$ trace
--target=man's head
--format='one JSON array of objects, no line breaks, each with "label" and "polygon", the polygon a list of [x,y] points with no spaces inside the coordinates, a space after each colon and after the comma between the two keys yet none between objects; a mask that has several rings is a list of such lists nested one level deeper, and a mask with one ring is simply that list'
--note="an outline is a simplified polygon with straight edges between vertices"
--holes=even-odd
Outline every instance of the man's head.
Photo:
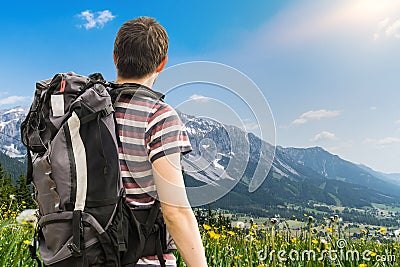
[{"label": "man's head", "polygon": [[117,34],[114,45],[114,60],[117,70],[118,77],[125,79],[133,78],[138,79],[143,78],[153,73],[161,71],[167,59],[168,43],[168,37],[165,30],[155,19],[147,17],[141,17],[128,21],[122,25]]}]

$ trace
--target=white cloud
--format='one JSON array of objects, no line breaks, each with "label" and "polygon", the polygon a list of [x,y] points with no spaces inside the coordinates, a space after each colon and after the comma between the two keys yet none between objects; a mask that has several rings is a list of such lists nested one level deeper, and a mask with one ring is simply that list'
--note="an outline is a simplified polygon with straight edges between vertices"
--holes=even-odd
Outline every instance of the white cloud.
[{"label": "white cloud", "polygon": [[395,37],[396,39],[400,39],[400,19],[397,20],[387,27],[385,31],[386,35],[386,36],[391,37]]},{"label": "white cloud", "polygon": [[87,22],[80,26],[83,27],[88,30],[94,28],[102,28],[107,22],[111,21],[116,17],[108,10],[106,10],[93,13],[89,10],[88,10],[81,12],[78,16]]},{"label": "white cloud", "polygon": [[314,142],[325,141],[332,140],[336,140],[337,138],[334,133],[333,133],[326,131],[322,131],[314,136],[314,137],[310,140]]},{"label": "white cloud", "polygon": [[22,102],[26,101],[30,99],[30,97],[24,96],[11,96],[1,99],[0,100],[0,105],[4,105],[13,104],[20,102]]},{"label": "white cloud", "polygon": [[206,103],[204,102],[209,102],[210,98],[200,95],[194,94],[188,99],[195,101],[200,102]]},{"label": "white cloud", "polygon": [[400,125],[400,120],[398,120],[394,122],[395,124]]},{"label": "white cloud", "polygon": [[398,19],[392,22],[390,18],[388,17],[378,23],[378,30],[374,35],[374,40],[378,40],[383,33],[387,38],[391,38],[400,39],[400,19]]},{"label": "white cloud", "polygon": [[400,138],[394,137],[385,137],[387,138],[378,139],[374,139],[368,138],[364,140],[364,143],[380,146],[390,145],[393,144],[400,143]]},{"label": "white cloud", "polygon": [[380,33],[388,26],[389,22],[390,19],[388,17],[384,19],[378,23],[378,31],[374,33],[374,40],[378,40],[380,36]]},{"label": "white cloud", "polygon": [[260,126],[256,123],[252,123],[250,122],[245,124],[245,129],[247,132],[255,130],[260,128]]},{"label": "white cloud", "polygon": [[299,118],[295,119],[292,123],[293,124],[302,124],[306,123],[311,120],[319,120],[323,118],[327,118],[339,116],[340,115],[340,111],[321,109],[323,110],[314,110],[303,113]]},{"label": "white cloud", "polygon": [[378,23],[379,30],[380,29],[382,29],[388,26],[389,22],[390,19],[388,17]]}]

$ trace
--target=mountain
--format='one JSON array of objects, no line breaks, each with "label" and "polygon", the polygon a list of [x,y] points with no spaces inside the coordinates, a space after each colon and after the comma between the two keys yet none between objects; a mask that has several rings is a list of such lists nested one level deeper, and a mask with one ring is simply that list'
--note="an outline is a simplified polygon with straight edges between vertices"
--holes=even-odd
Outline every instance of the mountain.
[{"label": "mountain", "polygon": [[339,156],[331,154],[320,147],[316,147],[314,148],[308,148],[304,149],[300,148],[282,148],[287,155],[296,162],[317,172],[326,178],[364,186],[368,188],[394,195],[400,195],[400,185],[395,186],[376,172],[371,169],[369,171],[355,164],[340,158]]},{"label": "mountain", "polygon": [[[384,176],[388,178],[388,180],[395,184],[396,184],[400,185],[400,173],[390,173],[388,174],[384,174]],[[381,174],[383,174],[382,172]]]},{"label": "mountain", "polygon": [[[400,185],[394,183],[396,175],[387,175],[376,172],[369,168],[355,164],[340,158],[319,147],[307,148],[286,148],[279,146],[275,147],[254,135],[234,126],[226,125],[210,119],[199,118],[185,114],[178,113],[186,126],[193,150],[183,161],[186,183],[189,187],[210,186],[215,190],[203,191],[200,195],[195,196],[198,202],[203,203],[199,200],[212,202],[224,194],[226,195],[214,203],[217,207],[246,211],[264,211],[278,206],[287,207],[291,205],[304,206],[314,203],[334,206],[357,207],[371,206],[372,203],[399,204],[400,190]],[[0,111],[1,125],[0,147],[9,155],[14,157],[24,155],[25,151],[19,140],[19,127],[27,111],[25,107],[18,107],[13,109]],[[213,191],[219,193],[218,197],[213,195]]]},{"label": "mountain", "polygon": [[11,109],[5,110],[0,110],[0,151],[7,155],[11,157],[23,157],[27,151],[20,141],[20,126],[26,115],[29,109],[28,107],[16,107]]},{"label": "mountain", "polygon": [[400,174],[396,173],[387,174],[380,172],[374,170],[367,166],[360,164],[359,167],[370,173],[372,175],[382,180],[395,185],[398,186],[400,186]]},{"label": "mountain", "polygon": [[[221,207],[233,207],[247,209],[251,206],[260,209],[272,205],[286,205],[290,204],[305,205],[311,201],[330,205],[354,207],[371,206],[371,203],[399,203],[400,188],[366,171],[359,166],[330,153],[319,147],[305,149],[276,147],[275,155],[273,159],[273,146],[261,140],[251,133],[247,133],[235,126],[229,126],[207,119],[198,118],[184,114],[180,114],[182,120],[185,124],[192,144],[193,150],[190,156],[192,161],[199,162],[197,172],[190,166],[190,171],[187,175],[187,183],[192,186],[197,185],[199,181],[205,184],[211,182],[220,186],[236,177],[243,177],[233,189],[221,201]],[[257,165],[266,171],[270,165],[271,169],[268,176],[256,192],[250,193],[248,189],[254,175],[257,180],[260,171],[257,172]],[[247,164],[242,173],[243,163]]]}]

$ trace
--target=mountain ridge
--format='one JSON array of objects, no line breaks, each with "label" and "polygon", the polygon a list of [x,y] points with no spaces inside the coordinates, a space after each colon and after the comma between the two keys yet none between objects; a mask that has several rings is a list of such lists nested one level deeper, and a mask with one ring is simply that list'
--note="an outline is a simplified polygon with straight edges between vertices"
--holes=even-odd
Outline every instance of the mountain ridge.
[{"label": "mountain ridge", "polygon": [[[186,127],[193,150],[189,157],[193,164],[183,161],[186,173],[186,184],[194,186],[205,184],[218,185],[225,182],[237,182],[235,186],[229,193],[219,200],[223,207],[239,207],[244,200],[254,204],[254,208],[261,210],[270,205],[290,205],[298,204],[305,205],[311,201],[328,205],[359,207],[369,206],[373,203],[381,203],[386,204],[399,203],[400,186],[389,182],[395,178],[360,166],[330,153],[321,147],[301,148],[274,146],[260,139],[252,133],[248,133],[236,126],[226,125],[216,121],[197,117],[178,112]],[[0,147],[11,156],[21,156],[25,153],[23,145],[15,141],[19,139],[19,127],[27,111],[27,107],[18,107],[10,110],[0,110],[0,125],[4,125],[0,130]],[[252,184],[260,185],[256,192],[249,192]]]}]

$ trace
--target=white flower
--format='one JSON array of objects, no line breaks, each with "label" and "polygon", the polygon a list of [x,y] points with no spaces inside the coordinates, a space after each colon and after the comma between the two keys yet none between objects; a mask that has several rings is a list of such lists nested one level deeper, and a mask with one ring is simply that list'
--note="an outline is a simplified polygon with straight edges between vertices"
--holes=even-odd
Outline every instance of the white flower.
[{"label": "white flower", "polygon": [[251,242],[254,240],[253,236],[251,235],[246,235],[245,238],[246,241]]},{"label": "white flower", "polygon": [[16,198],[14,194],[10,194],[9,197],[11,200],[15,200]]},{"label": "white flower", "polygon": [[243,229],[245,226],[244,222],[238,221],[236,225],[238,227]]},{"label": "white flower", "polygon": [[23,211],[16,217],[16,221],[21,224],[28,223],[35,227],[37,222],[37,210],[35,209],[28,209]]},{"label": "white flower", "polygon": [[277,218],[271,218],[270,222],[271,222],[272,225],[274,225],[280,222],[279,221]]},{"label": "white flower", "polygon": [[394,232],[395,237],[400,237],[400,229],[396,230]]}]

